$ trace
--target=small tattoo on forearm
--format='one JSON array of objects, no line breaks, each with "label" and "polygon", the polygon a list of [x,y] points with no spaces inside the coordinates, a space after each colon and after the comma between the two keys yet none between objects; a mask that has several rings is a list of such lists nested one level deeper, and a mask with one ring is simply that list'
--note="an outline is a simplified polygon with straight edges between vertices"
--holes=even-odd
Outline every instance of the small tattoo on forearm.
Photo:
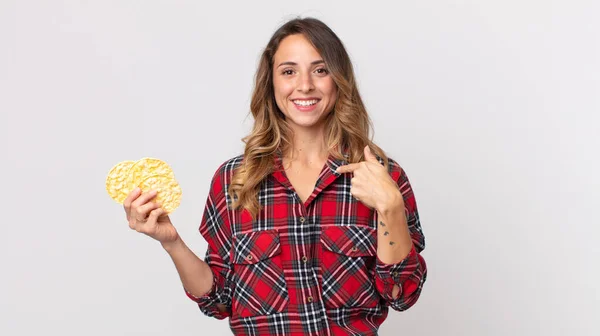
[{"label": "small tattoo on forearm", "polygon": [[381,221],[380,220],[380,225],[384,227],[387,226]]},{"label": "small tattoo on forearm", "polygon": [[386,236],[390,233],[386,231],[385,231],[384,234],[384,236]]},{"label": "small tattoo on forearm", "polygon": [[395,243],[391,241],[390,242],[389,244],[391,245],[394,245]]}]

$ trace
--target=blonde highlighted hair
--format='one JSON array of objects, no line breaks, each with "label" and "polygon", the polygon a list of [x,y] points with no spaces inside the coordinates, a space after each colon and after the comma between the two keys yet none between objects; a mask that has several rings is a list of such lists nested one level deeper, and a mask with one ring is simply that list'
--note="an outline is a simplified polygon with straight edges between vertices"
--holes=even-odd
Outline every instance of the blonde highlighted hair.
[{"label": "blonde highlighted hair", "polygon": [[388,158],[382,149],[372,142],[372,124],[357,88],[353,67],[344,45],[335,33],[323,22],[314,18],[297,18],[289,21],[276,30],[261,55],[256,74],[250,109],[254,122],[251,132],[241,140],[245,143],[243,160],[234,174],[228,190],[233,200],[232,207],[246,209],[255,218],[260,209],[257,194],[264,179],[273,172],[275,155],[279,151],[286,154],[292,145],[293,132],[275,101],[273,85],[273,62],[274,56],[282,40],[290,35],[301,34],[309,40],[322,57],[328,70],[337,87],[338,97],[333,110],[325,121],[325,141],[330,154],[339,159],[344,159],[344,150],[347,155],[346,159],[350,163],[360,162],[364,155],[364,147],[368,145],[374,154],[382,159],[387,169]]}]

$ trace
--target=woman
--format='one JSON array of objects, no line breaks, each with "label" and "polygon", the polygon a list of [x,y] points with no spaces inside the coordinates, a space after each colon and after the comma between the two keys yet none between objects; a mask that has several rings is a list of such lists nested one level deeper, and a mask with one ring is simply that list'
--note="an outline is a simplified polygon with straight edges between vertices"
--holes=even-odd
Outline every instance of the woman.
[{"label": "woman", "polygon": [[133,191],[124,203],[130,227],[159,241],[172,258],[186,293],[206,315],[221,319],[229,317],[231,330],[238,335],[374,335],[391,308],[398,311],[406,310],[417,301],[426,278],[426,264],[420,253],[425,247],[414,195],[404,170],[369,139],[370,120],[358,92],[350,60],[341,41],[325,24],[314,18],[290,20],[275,32],[262,55],[257,73],[251,108],[255,121],[252,133],[243,140],[246,144],[244,153],[223,163],[214,174],[199,231],[209,244],[204,262],[186,246],[158,203],[150,202],[157,192]]}]

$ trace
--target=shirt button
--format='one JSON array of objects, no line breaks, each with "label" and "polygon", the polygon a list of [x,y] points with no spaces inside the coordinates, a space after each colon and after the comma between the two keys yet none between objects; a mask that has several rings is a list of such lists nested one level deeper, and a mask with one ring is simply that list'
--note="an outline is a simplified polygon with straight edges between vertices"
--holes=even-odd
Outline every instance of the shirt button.
[{"label": "shirt button", "polygon": [[309,303],[313,301],[313,297],[311,296],[310,295],[307,299],[307,300]]},{"label": "shirt button", "polygon": [[356,252],[358,250],[356,246],[353,246],[351,249],[352,252]]},{"label": "shirt button", "polygon": [[253,256],[252,258],[252,255],[249,255],[245,258],[248,260],[252,260]]},{"label": "shirt button", "polygon": [[398,276],[398,272],[393,272],[392,275],[393,277],[397,277]]},{"label": "shirt button", "polygon": [[303,256],[302,259],[303,262],[306,263],[307,263],[308,258],[305,256]]},{"label": "shirt button", "polygon": [[300,217],[300,222],[303,223],[305,222],[305,218],[304,217]]}]

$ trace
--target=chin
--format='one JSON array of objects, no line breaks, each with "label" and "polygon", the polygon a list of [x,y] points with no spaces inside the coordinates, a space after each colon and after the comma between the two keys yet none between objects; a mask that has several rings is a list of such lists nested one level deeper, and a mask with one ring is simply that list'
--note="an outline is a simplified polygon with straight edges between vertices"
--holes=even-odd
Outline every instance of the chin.
[{"label": "chin", "polygon": [[313,127],[317,125],[322,121],[321,119],[321,115],[317,116],[309,116],[311,117],[304,116],[292,115],[289,119],[295,124],[301,127]]}]

